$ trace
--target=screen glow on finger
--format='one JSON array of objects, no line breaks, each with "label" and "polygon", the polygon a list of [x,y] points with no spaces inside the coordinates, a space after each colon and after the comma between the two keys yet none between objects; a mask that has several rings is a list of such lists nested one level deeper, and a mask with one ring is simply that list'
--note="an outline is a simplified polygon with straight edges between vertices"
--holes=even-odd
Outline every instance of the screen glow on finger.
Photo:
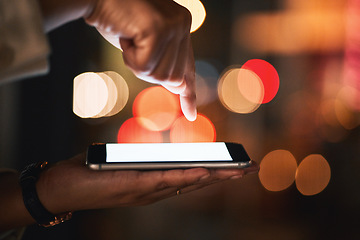
[{"label": "screen glow on finger", "polygon": [[323,191],[327,186],[330,180],[331,176],[331,171],[330,166],[326,159],[322,155],[318,154],[313,154],[306,157],[298,166],[295,179],[296,179],[296,186],[299,191],[304,195],[308,196],[317,194]]},{"label": "screen glow on finger", "polygon": [[141,125],[138,123],[144,121],[148,121],[147,119],[143,120],[142,120],[135,118],[130,118],[123,123],[118,131],[117,140],[118,143],[159,143],[163,142],[163,137],[161,132],[155,131],[151,131],[145,128]]},{"label": "screen glow on finger", "polygon": [[276,150],[269,153],[264,157],[260,163],[259,179],[261,183],[267,190],[272,191],[281,191],[286,189],[293,183],[295,179],[295,175],[297,167],[297,163],[295,158],[289,151],[283,150]]},{"label": "screen glow on finger", "polygon": [[240,91],[238,82],[240,69],[243,72],[249,70],[242,70],[239,68],[231,68],[224,73],[221,77],[218,84],[218,95],[221,102],[227,109],[233,112],[238,113],[246,114],[251,113],[255,111],[259,108],[261,104],[257,102],[253,102],[248,100]]},{"label": "screen glow on finger", "polygon": [[276,95],[278,91],[280,82],[279,80],[279,76],[276,70],[271,64],[264,60],[258,59],[251,59],[246,62],[242,67],[242,69],[247,69],[253,71],[261,80],[263,84],[264,90],[264,96],[262,102],[263,103],[267,103],[271,101]]},{"label": "screen glow on finger", "polygon": [[161,131],[168,130],[181,113],[179,96],[172,93],[160,86],[148,88],[140,92],[136,97],[133,104],[133,116],[137,118],[140,124],[145,128],[152,131]]},{"label": "screen glow on finger", "polygon": [[191,14],[192,17],[192,21],[191,28],[190,32],[195,32],[196,30],[200,28],[200,27],[203,23],[206,17],[206,11],[204,6],[201,1],[197,0],[174,0],[175,2],[184,7],[188,9]]},{"label": "screen glow on finger", "polygon": [[95,117],[102,112],[108,101],[109,93],[107,85],[104,81],[98,74],[90,72],[86,72],[81,74],[74,78],[73,101],[73,112],[77,115],[82,118],[90,118]]},{"label": "screen glow on finger", "polygon": [[181,117],[176,120],[170,130],[170,142],[176,143],[187,142],[214,142],[216,139],[216,132],[215,127],[211,121],[205,116],[201,114],[198,114],[196,120],[192,122],[188,121],[184,116]]}]

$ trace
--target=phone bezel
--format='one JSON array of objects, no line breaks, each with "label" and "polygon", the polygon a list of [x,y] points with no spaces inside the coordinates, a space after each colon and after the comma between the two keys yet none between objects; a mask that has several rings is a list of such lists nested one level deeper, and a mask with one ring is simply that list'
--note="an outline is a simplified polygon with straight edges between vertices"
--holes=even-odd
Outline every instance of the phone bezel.
[{"label": "phone bezel", "polygon": [[190,161],[149,162],[142,162],[140,161],[135,163],[133,162],[106,162],[106,144],[94,144],[88,147],[86,159],[86,165],[90,168],[96,170],[139,169],[164,169],[187,168],[203,167],[208,168],[245,168],[250,166],[252,161],[241,144],[236,143],[224,142],[233,160],[231,161],[221,161],[223,160],[215,161]]}]

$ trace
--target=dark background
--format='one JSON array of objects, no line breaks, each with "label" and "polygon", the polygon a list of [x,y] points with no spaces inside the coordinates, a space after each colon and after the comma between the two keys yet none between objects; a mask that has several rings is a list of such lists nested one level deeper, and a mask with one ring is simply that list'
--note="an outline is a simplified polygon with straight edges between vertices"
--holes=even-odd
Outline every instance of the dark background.
[{"label": "dark background", "polygon": [[[195,58],[209,61],[221,72],[227,67],[234,64],[243,64],[247,59],[262,58],[273,64],[280,76],[280,89],[275,99],[252,114],[240,115],[227,111],[217,99],[198,110],[213,119],[217,132],[217,141],[236,141],[244,144],[252,158],[258,162],[269,152],[276,149],[286,149],[292,152],[298,161],[310,154],[322,154],[331,166],[331,180],[325,190],[314,196],[302,196],[294,184],[287,189],[279,192],[270,192],[263,187],[256,175],[247,176],[243,179],[226,182],[192,193],[163,201],[149,206],[76,212],[71,221],[52,228],[42,228],[34,225],[27,228],[24,239],[211,239],[359,239],[358,227],[360,222],[358,217],[360,200],[359,186],[360,152],[360,127],[345,132],[346,136],[335,142],[320,138],[319,134],[307,135],[292,135],[282,117],[287,110],[285,104],[294,92],[301,90],[317,96],[322,95],[318,87],[326,62],[333,61],[340,64],[344,56],[342,49],[330,52],[313,50],[294,53],[261,52],[233,43],[234,23],[237,18],[251,13],[264,12],[270,13],[284,10],[284,1],[255,0],[249,1],[202,1],[208,13],[205,23],[198,31],[192,34]],[[116,142],[117,129],[130,117],[133,99],[140,90],[151,85],[133,78],[127,79],[130,90],[130,99],[124,110],[115,116],[103,119],[81,119],[72,112],[72,96],[73,78],[81,72],[118,70],[104,61],[103,48],[111,48],[94,29],[86,25],[82,19],[61,27],[48,35],[52,51],[50,56],[51,70],[47,76],[0,85],[0,106],[1,165],[19,170],[28,164],[40,160],[55,162],[66,159],[86,150],[87,146],[94,142]],[[306,126],[317,129],[305,119],[298,127]]]}]

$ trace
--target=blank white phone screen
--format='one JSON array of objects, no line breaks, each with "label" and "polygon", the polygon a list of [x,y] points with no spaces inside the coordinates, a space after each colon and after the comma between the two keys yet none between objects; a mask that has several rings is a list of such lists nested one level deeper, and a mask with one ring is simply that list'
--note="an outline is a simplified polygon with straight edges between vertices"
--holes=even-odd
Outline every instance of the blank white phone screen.
[{"label": "blank white phone screen", "polygon": [[111,143],[106,145],[107,158],[106,159],[107,162],[154,162],[191,161],[232,161],[232,158],[227,149],[225,143],[221,142],[214,143],[160,143],[154,144],[150,143],[128,144],[119,144]]}]

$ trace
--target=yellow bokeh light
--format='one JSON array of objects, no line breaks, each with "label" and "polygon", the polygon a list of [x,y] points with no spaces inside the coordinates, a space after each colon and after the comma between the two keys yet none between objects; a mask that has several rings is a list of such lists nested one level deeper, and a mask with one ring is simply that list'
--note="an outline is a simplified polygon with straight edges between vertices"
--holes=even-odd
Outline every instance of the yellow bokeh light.
[{"label": "yellow bokeh light", "polygon": [[192,17],[192,21],[191,28],[190,32],[194,32],[198,29],[200,28],[200,27],[203,23],[206,17],[206,11],[204,6],[201,1],[197,0],[173,0],[180,5],[181,5],[186,8],[190,11]]},{"label": "yellow bokeh light", "polygon": [[107,103],[109,94],[107,86],[105,82],[99,75],[95,73],[88,72],[78,75],[74,80],[73,112],[80,117],[85,118],[91,118],[97,115],[103,110]]},{"label": "yellow bokeh light", "polygon": [[[245,69],[236,68],[232,68],[224,73],[219,81],[218,88],[218,92],[219,98],[223,105],[229,110],[238,113],[242,113],[244,114],[253,112],[258,109],[262,100],[255,99],[262,94],[256,93],[246,93],[252,85],[246,84],[249,80],[246,77],[250,76],[253,77],[252,79],[256,78],[256,74],[249,70]],[[244,97],[243,91],[246,95]],[[239,80],[240,81],[240,88],[239,86]],[[258,92],[262,92],[259,89]],[[241,86],[241,92],[240,90]]]},{"label": "yellow bokeh light", "polygon": [[262,160],[260,164],[259,178],[262,184],[267,190],[272,191],[281,191],[289,187],[293,183],[295,179],[295,175],[297,167],[297,163],[295,158],[289,151],[283,150],[276,150],[267,154]]},{"label": "yellow bokeh light", "polygon": [[264,98],[264,86],[262,80],[253,71],[245,69],[240,69],[238,75],[238,87],[241,94],[248,100],[253,103],[257,104],[261,104]]},{"label": "yellow bokeh light", "polygon": [[299,165],[296,174],[296,185],[298,190],[304,195],[308,196],[317,194],[324,190],[328,184],[330,180],[331,174],[331,170],[329,165],[326,159],[322,155],[316,154],[312,154],[305,158]]}]

